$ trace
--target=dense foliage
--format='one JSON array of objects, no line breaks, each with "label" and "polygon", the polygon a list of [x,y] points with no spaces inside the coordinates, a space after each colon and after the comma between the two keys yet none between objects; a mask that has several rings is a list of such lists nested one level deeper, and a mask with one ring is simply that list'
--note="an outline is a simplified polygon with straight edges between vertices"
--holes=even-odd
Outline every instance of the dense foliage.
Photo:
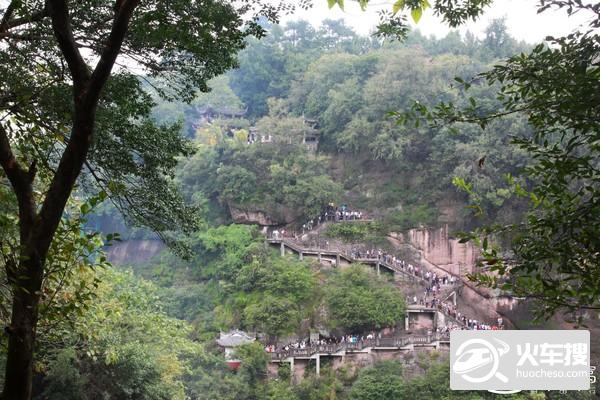
[{"label": "dense foliage", "polygon": [[365,269],[361,266],[351,266],[332,277],[331,281],[326,290],[326,297],[332,325],[342,327],[353,332],[357,332],[394,326],[404,321],[405,305],[402,294],[382,278],[377,277],[374,272]]},{"label": "dense foliage", "polygon": [[[263,42],[251,39],[240,57],[240,68],[210,82],[214,93],[206,93],[210,79],[236,64],[234,56],[249,35],[262,36],[263,28],[241,15],[252,10],[252,1],[235,6],[213,2],[119,2],[115,10],[97,2],[88,7],[51,0],[47,3],[11,1],[2,11],[0,69],[0,159],[3,167],[0,190],[0,318],[5,324],[10,351],[0,350],[0,360],[8,359],[6,390],[28,400],[32,374],[35,370],[34,399],[381,399],[496,398],[490,393],[451,393],[447,362],[382,362],[359,371],[335,370],[325,363],[318,378],[309,362],[303,383],[290,385],[290,371],[281,366],[278,379],[266,380],[268,356],[259,342],[236,349],[243,366],[236,373],[227,369],[213,342],[217,332],[237,328],[257,333],[268,343],[313,332],[364,332],[397,325],[405,316],[404,296],[389,282],[361,265],[337,271],[289,257],[278,257],[256,228],[228,223],[257,220],[264,224],[301,223],[320,214],[325,204],[343,202],[370,211],[381,223],[337,223],[326,230],[327,237],[373,244],[391,232],[447,223],[468,228],[492,221],[496,223],[466,236],[482,246],[486,263],[501,279],[478,274],[479,282],[541,300],[546,315],[563,308],[578,312],[599,308],[598,132],[600,39],[596,33],[575,33],[532,48],[509,37],[503,20],[492,21],[483,40],[453,33],[439,40],[412,33],[403,44],[358,36],[341,22],[327,21],[317,30],[305,21],[280,26],[263,23],[270,35]],[[153,283],[109,266],[98,248],[105,243],[101,235],[84,230],[82,217],[108,197],[113,200],[87,222],[101,230],[124,227],[115,211],[122,211],[128,224],[148,226],[165,240],[189,250],[187,261],[166,252],[133,270]],[[417,21],[429,6],[452,26],[478,16],[491,1],[400,1],[383,18],[377,34],[407,36],[405,12]],[[569,0],[541,1],[542,10],[553,5],[592,14],[591,27],[600,27],[600,7]],[[77,180],[85,200],[72,209],[65,206]],[[81,47],[100,60],[93,74],[79,52]],[[130,33],[114,44],[115,32],[124,18]],[[512,399],[553,398],[554,394],[517,394]],[[137,77],[130,66],[143,66],[148,76]],[[120,50],[122,66],[110,72]],[[202,210],[207,223],[200,226],[197,211]],[[148,231],[130,233],[136,237],[148,237]],[[511,253],[502,252],[500,245],[509,243]],[[220,110],[215,118],[205,116],[212,109]],[[313,148],[303,142],[318,136]],[[470,211],[456,211],[471,202]],[[521,52],[502,63],[497,60]],[[238,117],[228,119],[226,109]]]},{"label": "dense foliage", "polygon": [[344,221],[328,226],[325,232],[325,235],[333,238],[339,238],[349,243],[367,243],[371,242],[373,237],[377,237],[382,230],[380,225],[375,222],[360,223],[348,222],[342,222]]},{"label": "dense foliage", "polygon": [[[42,291],[49,253],[73,190],[78,183],[89,184],[88,191],[106,193],[131,223],[147,226],[166,240],[171,238],[164,233],[175,228],[184,232],[195,225],[194,207],[186,205],[172,181],[172,172],[178,156],[189,154],[189,148],[181,136],[177,124],[157,124],[148,117],[153,104],[151,96],[141,83],[140,72],[155,79],[152,90],[163,99],[178,97],[190,101],[196,89],[208,92],[207,81],[234,66],[236,53],[245,46],[246,36],[261,36],[264,32],[256,22],[258,14],[274,18],[279,10],[259,2],[246,3],[122,0],[110,3],[102,2],[74,3],[63,0],[29,1],[10,0],[2,3],[0,26],[0,179],[15,195],[17,207],[13,209],[19,231],[17,255],[7,254],[17,261],[4,269],[11,289],[11,310],[6,363],[6,377],[2,394],[3,398],[31,400],[36,332]],[[90,175],[80,177],[84,168]]]},{"label": "dense foliage", "polygon": [[321,212],[323,205],[340,197],[341,189],[327,173],[327,163],[323,157],[313,155],[302,145],[295,143],[290,144],[280,143],[248,145],[227,142],[215,147],[204,147],[195,155],[182,165],[179,178],[190,198],[202,198],[210,201],[209,207],[224,209],[221,213],[237,209],[264,213],[276,221],[293,221],[301,217],[314,217]]},{"label": "dense foliage", "polygon": [[[151,266],[137,266],[136,271],[164,286],[161,296],[173,314],[193,322],[208,338],[223,329],[238,328],[265,334],[268,341],[274,341],[289,334],[308,334],[307,328],[318,328],[337,329],[341,332],[360,332],[392,326],[403,321],[404,305],[402,294],[390,282],[371,273],[366,267],[353,267],[346,270],[332,270],[324,272],[308,260],[302,261],[288,257],[280,257],[277,252],[266,248],[259,233],[253,228],[241,225],[231,225],[208,229],[200,234],[192,244],[195,256],[190,262],[178,262],[166,253]],[[327,317],[323,318],[322,311],[327,310]]]},{"label": "dense foliage", "polygon": [[44,356],[48,361],[43,393],[41,398],[76,398],[87,399],[108,398],[185,399],[183,380],[188,363],[195,359],[195,363],[206,356],[201,346],[189,340],[190,327],[183,322],[169,317],[163,313],[157,303],[156,291],[151,284],[137,280],[129,273],[122,273],[107,269],[97,275],[102,282],[97,289],[97,300],[90,304],[90,309],[75,322],[75,330],[67,326],[54,328],[61,331],[59,342],[41,340],[47,347]]},{"label": "dense foliage", "polygon": [[[475,81],[498,90],[499,105],[492,105],[478,98],[472,100],[470,106],[461,106],[451,102],[442,102],[430,111],[418,104],[412,109],[431,123],[427,126],[442,126],[456,121],[478,125],[483,130],[516,116],[527,120],[534,133],[525,135],[512,129],[510,133],[511,144],[529,157],[530,161],[517,176],[506,174],[506,184],[497,190],[504,197],[520,198],[529,206],[523,218],[509,220],[507,225],[497,221],[464,237],[473,239],[482,246],[485,266],[498,275],[478,275],[475,279],[490,286],[503,288],[536,301],[540,315],[549,316],[560,310],[566,310],[580,317],[588,310],[600,310],[600,294],[597,283],[600,276],[600,243],[597,232],[600,227],[599,186],[600,180],[598,142],[600,130],[600,70],[598,60],[600,53],[600,35],[592,31],[573,33],[565,37],[550,39],[548,45],[540,44],[529,53],[512,56],[503,63],[467,81],[457,79],[465,92],[471,92]],[[486,213],[472,181],[458,176],[454,183],[472,196],[473,207],[480,214]],[[592,17],[590,26],[597,27],[600,16],[600,8],[576,2],[567,9],[568,14],[580,12]],[[504,239],[506,246],[491,245],[499,239]],[[567,3],[559,3],[558,7],[566,7]],[[400,117],[405,121],[412,119],[405,116]]]},{"label": "dense foliage", "polygon": [[[441,100],[468,105],[472,96],[492,107],[498,103],[495,89],[477,85],[469,96],[450,84],[455,76],[470,77],[499,57],[528,48],[510,37],[502,20],[496,20],[487,30],[485,39],[479,40],[470,35],[462,38],[455,32],[440,40],[425,38],[416,31],[402,44],[357,36],[342,23],[329,21],[318,31],[305,22],[296,22],[283,26],[268,26],[269,36],[259,42],[252,42],[241,54],[241,67],[227,75],[229,80],[214,82],[223,98],[214,94],[194,100],[198,107],[230,103],[232,108],[250,108],[244,119],[220,119],[195,130],[190,136],[205,145],[191,160],[183,164],[179,176],[190,197],[204,200],[211,210],[210,218],[226,219],[230,214],[225,206],[236,205],[244,211],[264,211],[278,221],[292,222],[300,215],[311,217],[328,201],[345,201],[383,218],[384,227],[391,231],[450,222],[456,226],[469,225],[459,211],[448,214],[449,209],[460,210],[468,199],[452,186],[452,178],[457,176],[472,181],[490,220],[511,221],[523,208],[520,200],[512,199],[502,187],[504,173],[516,174],[528,162],[522,150],[509,146],[509,131],[527,137],[530,131],[524,119],[517,116],[491,124],[484,133],[465,123],[457,130],[422,125],[407,127],[389,117],[389,112],[410,107],[414,100],[431,107]],[[259,133],[271,135],[276,143],[247,145],[246,135],[254,124]],[[315,133],[319,135],[318,156],[314,157],[300,146],[302,136]],[[185,127],[201,122],[191,111],[184,116]],[[316,129],[306,126],[306,120],[315,121]],[[485,156],[485,169],[477,163]],[[342,185],[342,191],[327,178]]]}]

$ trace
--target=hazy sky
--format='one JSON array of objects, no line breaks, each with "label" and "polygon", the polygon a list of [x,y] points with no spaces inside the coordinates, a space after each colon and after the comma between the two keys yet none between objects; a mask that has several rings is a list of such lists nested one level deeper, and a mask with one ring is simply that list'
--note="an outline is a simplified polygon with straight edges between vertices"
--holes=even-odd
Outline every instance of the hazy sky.
[{"label": "hazy sky", "polygon": [[[509,32],[515,38],[529,42],[539,42],[549,35],[559,36],[570,32],[582,24],[586,24],[588,18],[584,15],[576,15],[568,18],[565,11],[547,11],[542,14],[536,14],[536,0],[496,0],[481,19],[476,22],[470,22],[460,29],[461,33],[469,30],[480,37],[491,19],[498,18],[505,16]],[[383,7],[391,10],[392,1],[374,0],[370,2],[379,6],[370,5],[366,12],[362,12],[355,1],[346,1],[345,11],[341,11],[337,6],[332,10],[328,9],[326,0],[313,0],[313,8],[307,11],[299,10],[292,16],[288,16],[282,20],[287,21],[297,19],[305,19],[316,25],[326,18],[343,19],[358,32],[365,35],[370,33],[377,24],[378,20],[377,10]],[[445,36],[450,29],[429,10],[415,26],[426,35]]]}]

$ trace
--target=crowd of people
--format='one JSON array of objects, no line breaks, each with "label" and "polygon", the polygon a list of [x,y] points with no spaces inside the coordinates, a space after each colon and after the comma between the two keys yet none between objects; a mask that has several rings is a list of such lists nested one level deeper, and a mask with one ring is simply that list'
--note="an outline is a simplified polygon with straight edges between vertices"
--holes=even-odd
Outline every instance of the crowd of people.
[{"label": "crowd of people", "polygon": [[453,285],[457,282],[457,278],[450,274],[439,275],[435,272],[431,272],[423,268],[420,268],[409,263],[399,258],[380,249],[376,250],[373,249],[369,250],[353,249],[350,255],[356,259],[373,260],[377,259],[384,263],[392,266],[398,269],[408,272],[408,273],[426,281],[430,284],[427,289],[427,293],[439,291],[442,285]]},{"label": "crowd of people", "polygon": [[[378,332],[372,331],[368,333],[343,335],[338,337],[321,337],[318,339],[305,339],[295,342],[277,345],[272,344],[265,346],[265,351],[269,353],[285,352],[308,349],[315,347],[331,345],[338,345],[362,343],[371,340],[389,337],[394,337],[395,329],[388,328]],[[503,325],[502,318],[498,318],[497,324],[487,324],[475,319],[470,319],[458,312],[454,306],[444,303],[437,303],[437,307],[452,307],[446,311],[447,313],[454,316],[457,322],[448,321],[442,326],[438,326],[435,331],[438,334],[445,335],[454,330],[497,330],[502,329]],[[433,332],[429,329],[426,334],[431,335]]]},{"label": "crowd of people", "polygon": [[314,218],[310,219],[301,226],[302,234],[312,230],[324,222],[335,222],[357,220],[362,220],[364,215],[362,211],[352,210],[346,205],[344,204],[339,207],[336,206],[331,202],[322,212],[321,214]]},{"label": "crowd of people", "polygon": [[287,231],[283,229],[279,230],[276,229],[271,232],[271,237],[274,239],[294,238],[296,237],[295,233]]},{"label": "crowd of people", "polygon": [[282,229],[280,230],[276,229],[272,231],[270,236],[275,239],[289,238],[298,239],[299,235],[303,235],[311,231],[320,225],[325,222],[333,222],[361,220],[365,217],[362,211],[352,210],[345,204],[338,207],[331,203],[324,208],[320,215],[310,219],[305,222],[299,227],[298,232]]},{"label": "crowd of people", "polygon": [[[415,266],[399,258],[380,249],[360,250],[354,249],[351,254],[353,258],[359,259],[380,260],[384,263],[391,265],[425,281],[425,289],[423,297],[419,298],[417,296],[413,296],[412,303],[422,305],[428,308],[432,308],[437,309],[456,320],[458,323],[450,323],[439,329],[443,329],[447,332],[454,329],[491,330],[502,329],[502,324],[500,320],[497,325],[484,323],[475,319],[471,319],[458,311],[455,305],[439,297],[443,286],[447,286],[454,287],[458,282],[458,278],[449,274],[439,274],[421,267]],[[407,298],[407,303],[410,303],[410,298]]]},{"label": "crowd of people", "polygon": [[363,213],[364,212],[350,209],[346,204],[342,204],[339,208],[332,203],[330,203],[325,209],[322,215],[324,221],[335,221],[333,222],[352,220],[363,220]]},{"label": "crowd of people", "polygon": [[426,289],[423,297],[419,300],[415,295],[412,301],[428,308],[434,308],[453,318],[453,319],[459,323],[448,322],[444,328],[446,332],[450,330],[460,329],[479,330],[496,330],[504,328],[502,318],[498,318],[497,324],[487,324],[481,321],[469,318],[465,315],[461,313],[453,303],[447,301],[443,301],[439,299],[434,291]]},{"label": "crowd of people", "polygon": [[270,353],[282,351],[285,352],[292,350],[301,350],[314,347],[332,345],[342,345],[347,343],[351,344],[356,343],[360,343],[378,338],[380,339],[385,336],[384,331],[375,332],[374,330],[366,334],[350,334],[337,337],[336,336],[330,337],[324,337],[314,340],[307,339],[277,346],[275,345],[269,345],[265,346],[265,351]]},{"label": "crowd of people", "polygon": [[[449,321],[442,327],[437,328],[437,333],[446,333],[452,330],[458,329],[491,330],[502,329],[502,323],[500,318],[497,324],[489,324],[470,318],[458,311],[455,305],[445,299],[440,299],[443,286],[453,286],[460,282],[458,278],[450,274],[440,274],[412,264],[403,260],[396,256],[381,249],[367,249],[353,248],[349,255],[356,260],[378,260],[395,268],[408,273],[425,282],[425,290],[421,299],[416,296],[407,299],[407,303],[416,304],[436,309],[451,317],[455,322]],[[302,225],[302,234],[313,229],[325,221],[361,220],[364,216],[362,212],[349,209],[346,204],[338,207],[330,203],[319,216],[308,221]],[[381,338],[381,333],[371,333],[367,335],[349,335],[338,338],[321,339],[315,343],[308,340],[285,345],[282,350],[287,351],[291,349],[303,349],[312,345],[351,343],[362,340],[377,337]],[[273,237],[277,239],[288,237],[297,238],[297,234],[283,230],[273,230]],[[276,351],[274,346],[268,346],[268,351]]]}]

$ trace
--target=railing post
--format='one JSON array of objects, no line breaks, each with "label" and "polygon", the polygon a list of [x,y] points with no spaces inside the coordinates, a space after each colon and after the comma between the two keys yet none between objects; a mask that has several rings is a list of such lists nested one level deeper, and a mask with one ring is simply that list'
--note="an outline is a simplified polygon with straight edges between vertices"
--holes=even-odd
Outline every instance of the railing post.
[{"label": "railing post", "polygon": [[303,259],[303,253],[301,250],[299,253],[299,260],[302,261]]},{"label": "railing post", "polygon": [[338,252],[336,255],[336,267],[339,267],[340,265],[340,256]]},{"label": "railing post", "polygon": [[320,376],[320,356],[317,352],[316,357],[316,376]]},{"label": "railing post", "polygon": [[376,268],[377,276],[380,276],[380,262],[378,261],[376,265]]},{"label": "railing post", "polygon": [[285,255],[285,245],[283,241],[282,241],[280,245],[280,252],[282,257],[286,256]]}]

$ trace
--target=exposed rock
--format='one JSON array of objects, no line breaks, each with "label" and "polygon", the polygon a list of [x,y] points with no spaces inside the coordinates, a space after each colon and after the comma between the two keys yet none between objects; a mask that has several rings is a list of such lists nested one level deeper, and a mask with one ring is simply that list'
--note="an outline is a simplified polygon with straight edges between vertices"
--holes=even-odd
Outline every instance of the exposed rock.
[{"label": "exposed rock", "polygon": [[463,280],[464,284],[460,291],[458,302],[459,309],[466,315],[485,321],[496,321],[498,317],[503,317],[506,325],[511,327],[512,323],[504,311],[512,308],[516,302],[515,298],[505,297],[498,297],[496,293],[489,288],[477,287],[468,281],[466,275],[474,272],[477,259],[480,253],[477,248],[470,243],[462,244],[457,239],[449,237],[448,226],[433,230],[423,229],[412,229],[405,233],[390,233],[390,242],[396,246],[408,246],[413,249],[418,262],[431,270],[441,270],[459,277]]},{"label": "exposed rock", "polygon": [[455,275],[464,275],[474,272],[475,263],[480,254],[479,250],[470,243],[459,243],[459,239],[449,237],[448,226],[446,225],[441,228],[432,230],[428,229],[413,229],[404,234],[400,233],[395,233],[391,235],[393,237],[404,243],[410,244],[419,250],[424,258],[431,263]]},{"label": "exposed rock", "polygon": [[110,262],[116,265],[120,265],[137,264],[147,262],[165,248],[165,246],[163,242],[159,240],[128,240],[113,245],[107,249],[107,257]]},{"label": "exposed rock", "polygon": [[262,226],[276,226],[289,224],[300,218],[298,212],[282,205],[277,205],[271,209],[268,210],[260,209],[253,205],[251,206],[241,206],[228,203],[228,206],[231,217],[234,222],[240,224],[254,224]]}]

